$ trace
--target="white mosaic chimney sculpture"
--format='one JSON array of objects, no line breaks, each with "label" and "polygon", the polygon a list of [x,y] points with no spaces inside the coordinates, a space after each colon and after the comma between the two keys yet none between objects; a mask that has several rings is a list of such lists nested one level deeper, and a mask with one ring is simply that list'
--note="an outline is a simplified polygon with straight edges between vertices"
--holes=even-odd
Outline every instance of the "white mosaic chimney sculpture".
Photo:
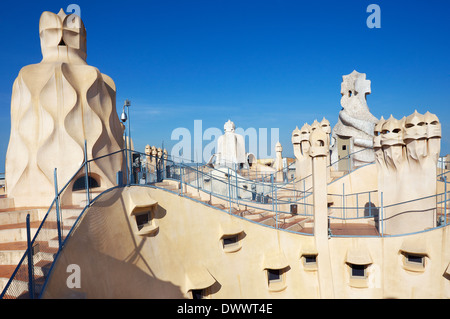
[{"label": "white mosaic chimney sculpture", "polygon": [[[112,79],[86,63],[86,30],[80,18],[75,15],[67,16],[62,9],[59,13],[44,12],[41,16],[39,26],[41,47],[43,58],[40,63],[23,67],[13,85],[11,105],[11,132],[6,159],[6,180],[8,197],[13,197],[16,206],[48,206],[54,198],[54,170],[56,167],[60,186],[65,185],[84,161],[84,142],[87,141],[87,158],[91,159],[119,150],[123,148],[123,130],[116,111],[116,88]],[[103,187],[113,186],[116,180],[116,173],[122,169],[122,156],[118,155],[90,164],[91,175]]]}]

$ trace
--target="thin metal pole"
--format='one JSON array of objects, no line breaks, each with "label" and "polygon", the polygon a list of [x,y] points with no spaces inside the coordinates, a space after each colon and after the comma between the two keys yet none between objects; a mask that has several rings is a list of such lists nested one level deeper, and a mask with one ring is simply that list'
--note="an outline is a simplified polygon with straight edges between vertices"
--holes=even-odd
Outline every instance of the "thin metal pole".
[{"label": "thin metal pole", "polygon": [[228,191],[229,207],[229,212],[231,215],[231,189],[230,176],[230,172],[228,166],[227,168],[228,172],[227,176],[228,182]]},{"label": "thin metal pole", "polygon": [[306,200],[305,191],[306,193],[305,186],[305,179],[303,179],[303,202],[304,206],[305,214],[307,214]]},{"label": "thin metal pole", "polygon": [[293,187],[294,199],[296,202],[297,196],[296,195],[295,182],[295,178],[293,178],[292,183],[293,181]]},{"label": "thin metal pole", "polygon": [[350,156],[349,149],[347,149],[347,151],[348,155],[347,153],[348,161],[348,171],[350,174],[351,165],[350,160]]},{"label": "thin metal pole", "polygon": [[345,183],[343,183],[343,193],[342,198],[343,214],[343,218],[345,221],[345,212],[346,214],[345,209]]},{"label": "thin metal pole", "polygon": [[34,269],[32,253],[31,240],[30,219],[30,215],[28,214],[26,218],[27,236],[27,247],[28,267],[28,283],[29,293],[30,299],[34,299],[34,273],[33,269]]},{"label": "thin metal pole", "polygon": [[126,129],[124,130],[125,142],[125,161],[125,168],[124,166],[125,171],[123,175],[127,180],[126,186],[127,185],[129,185],[128,165],[128,149],[127,136]]},{"label": "thin metal pole", "polygon": [[199,191],[200,186],[199,179],[199,169],[198,160],[197,158],[197,162],[196,164],[197,168],[196,172],[197,178],[197,190]]},{"label": "thin metal pole", "polygon": [[357,219],[359,217],[359,213],[358,198],[358,192],[356,195],[356,203],[357,215]]},{"label": "thin metal pole", "polygon": [[444,216],[445,220],[444,224],[447,225],[447,176],[444,176],[444,189],[445,187],[444,194]]},{"label": "thin metal pole", "polygon": [[87,151],[87,142],[85,139],[84,147],[84,151],[85,159],[84,157],[85,165],[85,183],[87,202],[88,206],[90,206],[90,198],[89,189],[88,168]]},{"label": "thin metal pole", "polygon": [[[277,192],[277,188],[275,185],[275,194],[274,199],[275,197],[275,202],[276,218],[276,228],[278,228],[278,205]],[[273,180],[273,174],[272,176],[272,182]]]},{"label": "thin metal pole", "polygon": [[201,187],[203,191],[204,189],[204,177],[203,164],[201,167],[201,173],[200,177],[201,176],[202,185]]},{"label": "thin metal pole", "polygon": [[59,199],[58,192],[57,173],[57,168],[55,168],[54,171],[54,176],[55,196],[55,201],[56,213],[57,221],[58,241],[58,249],[61,249],[62,236],[61,235],[61,229],[60,210]]},{"label": "thin metal pole", "polygon": [[181,161],[180,164],[180,179],[181,185],[180,183],[181,187],[181,194],[183,194],[183,177],[184,169],[181,168]]},{"label": "thin metal pole", "polygon": [[131,145],[131,141],[132,143],[131,136],[131,120],[129,112],[129,105],[127,105],[127,109],[128,125],[128,143],[130,148],[129,149],[130,154],[129,155],[129,177],[130,185],[132,182],[132,162]]},{"label": "thin metal pole", "polygon": [[238,182],[237,167],[237,163],[235,163],[235,170],[236,184],[235,182],[236,186],[236,201],[238,208],[239,206],[239,201],[238,190],[239,192],[238,187]]},{"label": "thin metal pole", "polygon": [[274,177],[273,179],[274,174],[271,174],[271,181],[272,193],[271,191],[272,195],[272,211],[275,211],[276,215],[276,223],[275,228],[278,228],[278,215],[275,209],[275,208],[274,204],[275,206],[274,191]]},{"label": "thin metal pole", "polygon": [[381,236],[383,236],[383,209],[384,211],[383,202],[383,192],[381,192],[381,199],[380,197],[381,203],[379,217],[379,223],[381,232]]}]

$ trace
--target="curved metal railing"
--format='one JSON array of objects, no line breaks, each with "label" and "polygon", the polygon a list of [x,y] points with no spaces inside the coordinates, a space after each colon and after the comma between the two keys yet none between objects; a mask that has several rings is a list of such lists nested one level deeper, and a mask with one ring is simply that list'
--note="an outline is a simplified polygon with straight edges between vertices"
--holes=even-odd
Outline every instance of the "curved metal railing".
[{"label": "curved metal railing", "polygon": [[[301,180],[293,178],[289,181],[275,182],[276,172],[269,175],[270,179],[255,180],[239,175],[237,170],[213,168],[200,163],[184,163],[176,158],[153,158],[147,154],[125,149],[90,160],[86,159],[77,171],[59,191],[57,184],[57,172],[55,168],[55,197],[35,233],[28,243],[28,247],[0,296],[1,299],[16,298],[37,298],[41,297],[53,268],[54,263],[83,214],[90,205],[106,192],[127,185],[137,185],[158,188],[165,188],[157,184],[166,180],[172,180],[179,183],[178,195],[189,197],[188,190],[196,190],[215,198],[225,204],[223,210],[244,219],[246,215],[236,214],[236,211],[250,211],[272,213],[275,219],[275,226],[263,225],[286,231],[291,231],[283,228],[281,217],[288,218],[297,215],[307,218],[313,217],[312,188],[306,186],[307,177]],[[330,208],[330,220],[371,219],[377,222],[380,232],[379,236],[392,236],[383,233],[383,226],[386,219],[383,215],[384,210],[392,206],[404,204],[400,203],[384,207],[382,202],[375,204],[373,199],[378,197],[377,191],[349,194],[327,194],[338,199],[336,204]],[[119,157],[123,164],[123,170],[117,174],[116,183],[103,188],[90,185],[91,165],[99,165],[102,160],[109,161],[113,155]],[[445,176],[441,176],[445,181],[445,192],[436,195],[437,210],[441,212],[439,221],[434,229],[447,226],[447,203],[448,199]],[[69,188],[79,179],[85,184],[84,190],[74,191]],[[124,160],[125,156],[134,159],[131,169]],[[313,232],[304,232],[300,231],[291,232],[313,236]],[[72,220],[72,225],[65,222],[68,215]],[[211,202],[201,202],[217,209]],[[427,198],[421,198],[409,202],[419,201]],[[76,215],[69,216],[74,210]],[[74,203],[82,204],[75,207]],[[338,236],[331,233],[330,236]]]}]

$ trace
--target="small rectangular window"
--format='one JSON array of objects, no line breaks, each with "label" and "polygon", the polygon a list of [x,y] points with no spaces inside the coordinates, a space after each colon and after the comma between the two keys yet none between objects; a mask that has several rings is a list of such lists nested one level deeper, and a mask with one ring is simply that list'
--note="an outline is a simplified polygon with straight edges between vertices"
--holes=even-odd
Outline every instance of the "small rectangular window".
[{"label": "small rectangular window", "polygon": [[346,145],[343,145],[342,148],[342,150],[346,150]]},{"label": "small rectangular window", "polygon": [[424,263],[424,257],[421,255],[407,254],[407,262],[412,264],[423,265]]},{"label": "small rectangular window", "polygon": [[303,255],[302,256],[302,260],[304,268],[304,270],[308,271],[312,271],[317,270],[317,254],[305,254]]},{"label": "small rectangular window", "polygon": [[277,282],[281,281],[281,271],[278,269],[267,269],[268,280],[269,284],[273,282]]},{"label": "small rectangular window", "polygon": [[317,256],[315,255],[304,255],[304,258],[305,264],[315,264],[317,259]]},{"label": "small rectangular window", "polygon": [[232,253],[236,252],[240,250],[242,246],[241,242],[243,237],[243,233],[239,233],[235,234],[229,235],[224,235],[221,239],[222,244],[224,252],[228,253]]},{"label": "small rectangular window", "polygon": [[140,230],[146,226],[149,226],[151,223],[150,212],[146,212],[144,213],[138,214],[135,216],[138,229],[139,230]]},{"label": "small rectangular window", "polygon": [[362,278],[366,277],[365,268],[366,270],[366,265],[360,265],[352,264],[351,267],[351,276],[354,277]]},{"label": "small rectangular window", "polygon": [[232,236],[228,236],[223,238],[223,245],[224,249],[226,247],[232,246],[237,244],[238,240],[238,235],[234,235]]}]

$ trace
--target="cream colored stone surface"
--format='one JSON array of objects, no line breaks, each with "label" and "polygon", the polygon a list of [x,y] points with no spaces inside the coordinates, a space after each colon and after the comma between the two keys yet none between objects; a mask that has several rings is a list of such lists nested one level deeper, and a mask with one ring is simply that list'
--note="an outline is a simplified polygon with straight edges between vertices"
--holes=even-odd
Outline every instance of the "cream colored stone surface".
[{"label": "cream colored stone surface", "polygon": [[283,173],[283,163],[282,150],[283,150],[282,146],[280,142],[277,142],[276,147],[275,145],[276,154],[276,158],[274,163],[274,167],[276,171],[276,182],[283,182],[284,178]]},{"label": "cream colored stone surface", "polygon": [[427,229],[436,226],[436,197],[429,197],[437,194],[437,184],[436,180],[438,155],[440,151],[441,128],[438,117],[428,112],[424,116],[416,111],[414,113],[400,120],[395,119],[392,115],[388,120],[381,119],[374,132],[378,135],[381,129],[381,134],[374,138],[375,149],[379,179],[379,200],[381,204],[381,192],[383,195],[383,199],[385,226],[384,232],[388,234],[408,233]]},{"label": "cream colored stone surface", "polygon": [[310,141],[309,139],[311,131],[311,128],[309,124],[305,123],[300,131],[297,126],[292,135],[292,140],[294,151],[294,155],[296,159],[295,168],[296,166],[296,179],[301,180],[312,174],[312,170],[311,157],[309,156],[310,146]]},{"label": "cream colored stone surface", "polygon": [[314,220],[314,236],[317,249],[320,253],[317,258],[319,277],[319,289],[321,298],[334,298],[332,267],[329,252],[328,232],[327,179],[327,160],[329,152],[329,138],[327,133],[320,126],[312,124],[312,132],[310,135],[310,155],[312,159],[313,200]]},{"label": "cream colored stone surface", "polygon": [[[289,298],[450,298],[450,280],[446,273],[450,260],[450,236],[447,227],[416,235],[379,238],[354,237],[350,238],[316,238],[265,227],[162,190],[134,186],[114,190],[89,208],[56,263],[44,297],[50,298],[191,298],[191,289],[206,289],[207,298],[218,299],[262,298],[266,299]],[[158,231],[148,236],[139,236],[129,194],[132,189],[134,201],[138,198],[151,204],[158,202],[151,223],[158,227]],[[405,262],[405,254],[418,252],[414,243],[420,241],[425,265],[422,269],[411,269]],[[78,264],[81,270],[81,288],[68,289],[66,282],[68,277],[67,268],[69,264]],[[267,281],[267,267],[283,267],[283,281],[276,291],[272,290]],[[230,252],[224,250],[221,238],[231,233],[240,233],[240,249]],[[350,276],[350,264],[366,262],[366,277],[357,283]],[[302,259],[305,254],[318,254],[318,263],[316,267],[307,267]]]},{"label": "cream colored stone surface", "polygon": [[[369,115],[365,97],[370,91],[370,81],[365,80],[365,76],[354,71],[351,75],[343,77],[341,123],[336,130],[354,138],[353,146],[362,147],[373,142],[376,164],[364,166],[330,183],[329,157],[330,127],[326,119],[293,131],[292,138],[297,165],[297,179],[311,175],[312,196],[307,201],[313,204],[311,225],[315,234],[306,235],[268,227],[183,196],[176,192],[188,193],[215,204],[228,205],[224,198],[212,198],[209,193],[198,190],[195,183],[177,188],[178,182],[166,181],[178,190],[171,192],[153,187],[136,186],[116,188],[104,193],[88,207],[56,260],[43,298],[191,298],[193,290],[202,289],[205,298],[229,299],[324,298],[450,298],[450,235],[448,226],[417,234],[380,237],[329,237],[328,230],[330,217],[340,217],[333,207],[344,206],[330,194],[366,192],[376,190],[384,195],[373,200],[375,205],[383,204],[381,229],[384,233],[393,234],[427,229],[435,225],[436,199],[392,206],[401,202],[436,194],[436,169],[440,151],[441,127],[438,117],[428,112],[423,115],[416,112],[400,120],[393,119],[376,121]],[[24,67],[14,84],[11,109],[12,126],[7,158],[8,199],[20,205],[48,205],[53,197],[53,168],[57,167],[60,180],[67,179],[82,164],[84,140],[88,143],[88,157],[92,158],[120,149],[123,145],[123,129],[115,112],[115,87],[111,79],[86,64],[85,29],[81,22],[75,28],[62,11],[57,15],[45,11],[41,18],[40,31],[43,60],[40,64]],[[234,124],[230,121],[225,124],[225,135],[219,142],[218,164],[224,166],[214,171],[215,177],[225,181],[216,189],[231,196],[233,184],[239,185],[237,172],[232,175],[228,165],[246,163],[244,142],[234,133]],[[91,175],[97,179],[103,189],[113,186],[116,172],[123,166],[121,155],[91,163]],[[147,145],[145,153],[147,163],[158,165],[168,155],[165,150]],[[81,285],[77,288],[69,288],[69,265],[79,265]],[[365,275],[359,279],[350,274],[353,265],[365,266]],[[281,277],[277,282],[268,282],[268,271],[272,269],[280,271]],[[282,147],[278,142],[275,168],[279,168],[282,161]],[[424,263],[411,263],[407,258],[410,254],[421,257]],[[236,235],[237,243],[227,247],[224,238]],[[270,184],[259,183],[257,191],[268,193]],[[317,256],[316,263],[306,265],[304,256]],[[349,199],[345,204],[356,206],[359,200]],[[138,225],[143,214],[150,220]],[[261,203],[254,203],[256,210],[267,206]],[[357,157],[358,162],[367,162],[367,157]],[[289,204],[280,203],[280,209],[286,210]],[[353,212],[346,217],[358,217],[358,211]],[[35,218],[46,212],[37,211]],[[192,171],[185,175],[191,180]],[[245,184],[249,192],[252,184]],[[237,208],[246,208],[243,202]]]},{"label": "cream colored stone surface", "polygon": [[366,151],[360,151],[366,148],[373,146],[373,142],[374,126],[379,120],[371,114],[367,104],[366,95],[371,94],[371,81],[366,79],[366,74],[357,72],[355,69],[351,74],[343,76],[343,80],[341,86],[341,103],[342,109],[339,113],[339,118],[337,123],[334,127],[332,132],[333,144],[332,156],[331,160],[333,164],[338,161],[338,143],[335,143],[339,136],[352,138],[353,149],[351,149],[349,153],[359,152],[352,157],[352,165],[356,167],[372,162],[374,159],[374,154],[371,150]]},{"label": "cream colored stone surface", "polygon": [[[45,11],[40,18],[39,31],[43,59],[40,63],[23,67],[13,85],[11,105],[11,133],[5,163],[7,195],[14,199],[16,207],[50,205],[54,197],[54,169],[58,168],[58,181],[63,186],[84,162],[84,142],[87,141],[87,158],[91,159],[119,150],[123,147],[123,130],[115,108],[116,88],[112,79],[86,63],[86,30],[80,18],[75,16],[67,17],[62,10],[57,14]],[[90,167],[92,174],[103,188],[111,187],[115,182],[117,172],[122,168],[122,160],[119,155],[96,163],[92,163]]]},{"label": "cream colored stone surface", "polygon": [[224,124],[224,135],[220,136],[217,143],[216,166],[219,167],[224,167],[235,168],[235,165],[245,164],[246,160],[245,141],[243,136],[235,133],[235,124],[230,120]]},{"label": "cream colored stone surface", "polygon": [[294,155],[296,159],[295,165],[296,171],[296,177],[297,181],[302,181],[299,183],[303,184],[303,180],[305,180],[305,189],[310,189],[312,186],[312,166],[311,149],[312,147],[310,138],[312,133],[317,129],[320,129],[324,134],[324,138],[323,142],[326,149],[326,165],[327,181],[329,182],[331,177],[330,154],[330,137],[331,129],[329,121],[324,117],[320,123],[316,120],[310,125],[306,122],[301,129],[296,128],[292,133],[292,142],[294,151]]}]

